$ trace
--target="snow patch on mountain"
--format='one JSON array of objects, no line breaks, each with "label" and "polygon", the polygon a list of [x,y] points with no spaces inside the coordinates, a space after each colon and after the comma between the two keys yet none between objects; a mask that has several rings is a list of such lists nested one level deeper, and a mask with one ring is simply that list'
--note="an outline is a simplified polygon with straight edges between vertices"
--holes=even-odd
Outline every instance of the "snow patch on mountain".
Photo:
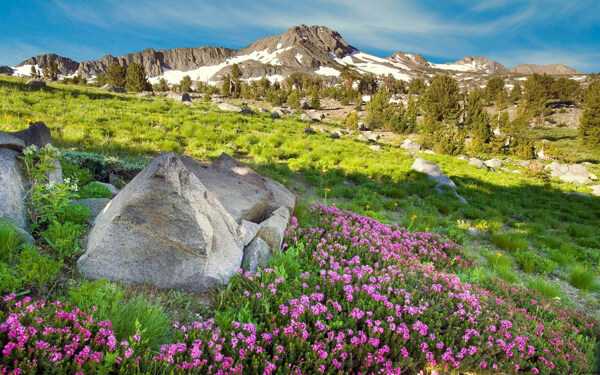
[{"label": "snow patch on mountain", "polygon": [[37,65],[31,65],[27,64],[19,67],[12,67],[13,71],[13,76],[23,77],[27,77],[31,76],[31,66],[35,66],[36,70],[40,70],[41,68],[36,64]]}]

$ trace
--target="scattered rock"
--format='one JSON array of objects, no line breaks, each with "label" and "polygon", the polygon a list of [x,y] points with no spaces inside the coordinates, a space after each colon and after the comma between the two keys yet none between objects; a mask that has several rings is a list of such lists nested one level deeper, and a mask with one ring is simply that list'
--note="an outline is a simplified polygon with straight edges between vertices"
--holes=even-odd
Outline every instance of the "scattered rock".
[{"label": "scattered rock", "polygon": [[16,230],[19,234],[20,235],[23,242],[24,243],[30,245],[35,246],[35,240],[31,234],[24,229],[17,226],[16,225]]},{"label": "scattered rock", "polygon": [[471,159],[467,156],[458,156],[457,159],[467,161],[468,161]]},{"label": "scattered rock", "polygon": [[26,82],[26,85],[31,86],[37,88],[46,88],[47,86],[45,81],[37,79],[31,79]]},{"label": "scattered rock", "polygon": [[500,159],[494,158],[495,159],[490,159],[486,161],[485,160],[485,165],[489,167],[496,168],[501,168],[503,165],[502,161]]},{"label": "scattered rock", "polygon": [[242,260],[242,264],[245,270],[251,272],[255,273],[258,271],[258,267],[266,268],[268,259],[271,253],[271,249],[267,243],[261,238],[256,237],[252,240],[249,245],[244,248],[244,255]]},{"label": "scattered rock", "polygon": [[270,111],[264,108],[259,108],[258,111],[260,113],[270,113]]},{"label": "scattered rock", "polygon": [[334,139],[338,139],[342,137],[341,136],[339,132],[333,132],[330,136],[330,138]]},{"label": "scattered rock", "polygon": [[591,194],[595,196],[600,196],[600,185],[594,185],[592,186],[588,186],[592,189],[592,193]]},{"label": "scattered rock", "polygon": [[435,151],[431,150],[425,150],[424,153],[427,154],[433,155],[437,155],[437,153]]},{"label": "scattered rock", "polygon": [[100,182],[96,181],[95,183],[99,184],[108,188],[112,195],[112,197],[116,196],[118,194],[120,190],[113,185],[109,183]]},{"label": "scattered rock", "polygon": [[174,101],[183,102],[191,102],[191,98],[189,94],[187,93],[183,93],[169,92],[166,97],[166,98],[176,100]]},{"label": "scattered rock", "polygon": [[586,184],[591,182],[590,173],[586,166],[581,164],[574,164],[570,165],[553,162],[544,167],[545,170],[550,171],[550,175],[553,177],[557,177],[563,181],[575,184]]},{"label": "scattered rock", "polygon": [[305,128],[303,131],[305,132],[303,133],[310,134],[315,134],[317,133],[313,130],[309,128]]},{"label": "scattered rock", "polygon": [[470,227],[467,229],[467,233],[470,235],[475,237],[483,235],[483,232],[479,229],[474,227]]},{"label": "scattered rock", "polygon": [[416,171],[426,174],[429,178],[437,182],[439,186],[448,186],[452,188],[457,188],[454,182],[442,172],[439,166],[422,158],[417,158],[414,162],[411,168]]},{"label": "scattered rock", "polygon": [[108,92],[117,93],[126,93],[126,91],[124,88],[120,87],[116,87],[112,85],[108,84],[106,84],[100,88]]},{"label": "scattered rock", "polygon": [[358,135],[358,140],[361,141],[368,142],[371,140],[363,134],[362,133]]},{"label": "scattered rock", "polygon": [[83,276],[93,279],[105,278],[109,280],[131,283],[149,283],[161,289],[171,289],[193,292],[206,291],[218,285],[228,282],[230,278],[240,267],[243,255],[243,238],[241,227],[227,211],[220,202],[186,166],[178,157],[171,153],[163,153],[133,179],[111,202],[95,220],[95,224],[89,235],[86,252],[77,262],[78,269]]},{"label": "scattered rock", "polygon": [[366,126],[365,122],[361,121],[359,121],[358,124],[358,130],[360,131],[364,131],[368,130],[367,126]]},{"label": "scattered rock", "polygon": [[284,207],[281,207],[272,214],[270,218],[261,223],[260,222],[260,227],[256,235],[257,238],[261,238],[269,245],[272,250],[280,250],[284,237],[284,233],[290,218],[290,213],[288,209]]},{"label": "scattered rock", "polygon": [[468,159],[470,160],[468,164],[466,165],[478,167],[478,169],[487,168],[486,164],[481,160],[477,158],[472,158]]},{"label": "scattered rock", "polygon": [[418,144],[413,142],[409,139],[407,138],[401,143],[400,147],[403,149],[411,151],[420,151],[421,149],[421,145]]},{"label": "scattered rock", "polygon": [[532,161],[530,160],[519,160],[521,161],[516,161],[516,164],[522,167],[528,167],[530,166]]},{"label": "scattered rock", "polygon": [[268,116],[272,119],[276,119],[280,118],[280,114],[278,112],[274,112],[272,113]]},{"label": "scattered rock", "polygon": [[598,176],[593,173],[590,172],[589,176],[590,180],[594,181],[598,180]]},{"label": "scattered rock", "polygon": [[88,208],[91,214],[89,220],[92,223],[95,219],[109,203],[111,200],[107,198],[88,198],[86,199],[73,200],[71,204],[80,204]]},{"label": "scattered rock", "polygon": [[307,100],[301,100],[300,103],[300,108],[303,110],[307,110],[309,109],[309,105]]},{"label": "scattered rock", "polygon": [[143,92],[138,94],[135,96],[142,98],[149,98],[153,95],[151,93],[147,92]]},{"label": "scattered rock", "polygon": [[379,145],[373,145],[369,146],[369,150],[370,149],[374,151],[383,151],[383,147]]},{"label": "scattered rock", "polygon": [[222,103],[218,105],[218,108],[223,111],[227,111],[234,112],[242,114],[252,114],[253,112],[247,108],[239,107],[229,103]]},{"label": "scattered rock", "polygon": [[318,120],[305,113],[303,113],[302,115],[301,113],[300,119],[303,121],[310,121],[308,122],[318,121]]}]

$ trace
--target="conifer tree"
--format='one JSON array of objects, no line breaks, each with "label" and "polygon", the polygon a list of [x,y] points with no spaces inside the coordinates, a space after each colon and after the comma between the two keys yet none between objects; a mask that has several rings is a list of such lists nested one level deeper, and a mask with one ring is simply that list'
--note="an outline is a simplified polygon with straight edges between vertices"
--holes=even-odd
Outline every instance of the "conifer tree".
[{"label": "conifer tree", "polygon": [[301,107],[300,98],[298,90],[291,90],[290,94],[288,96],[286,103],[289,106],[295,109],[299,109]]},{"label": "conifer tree", "polygon": [[157,91],[164,92],[169,91],[169,87],[167,82],[165,78],[160,78],[160,79],[157,85],[156,83],[155,90]]},{"label": "conifer tree", "polygon": [[522,94],[522,90],[521,85],[519,81],[515,81],[509,97],[510,103],[514,103],[518,102],[521,98]]},{"label": "conifer tree", "polygon": [[314,87],[311,94],[310,105],[310,107],[314,109],[321,109],[321,105],[318,88]]},{"label": "conifer tree", "polygon": [[600,81],[595,81],[587,87],[583,94],[583,105],[584,111],[580,119],[578,134],[581,144],[594,147],[600,147]]},{"label": "conifer tree", "polygon": [[119,87],[125,87],[127,76],[127,69],[119,64],[114,62],[109,65],[107,72],[107,83],[114,86]]},{"label": "conifer tree", "polygon": [[485,107],[485,93],[481,90],[474,90],[468,95],[466,108],[467,115],[465,119],[465,125],[472,135],[472,146],[475,150],[482,151],[486,149],[492,138],[492,133],[490,125],[490,119]]},{"label": "conifer tree", "polygon": [[231,78],[229,74],[227,74],[223,76],[222,87],[221,92],[222,96],[226,96],[226,97],[230,96],[231,84]]},{"label": "conifer tree", "polygon": [[183,92],[190,92],[192,91],[191,84],[192,86],[192,81],[190,76],[189,75],[185,75],[182,80],[181,80],[179,85],[180,87],[180,91]]},{"label": "conifer tree", "polygon": [[39,74],[34,64],[33,66],[32,64],[31,69],[30,76],[33,78],[39,78]]},{"label": "conifer tree", "polygon": [[107,82],[107,77],[106,73],[102,72],[97,75],[95,79],[95,83],[102,86],[106,84]]},{"label": "conifer tree", "polygon": [[459,119],[461,111],[460,104],[461,98],[461,94],[456,80],[446,75],[442,75],[434,78],[430,85],[422,96],[422,102],[421,107],[424,113],[425,118],[438,122],[452,122]]},{"label": "conifer tree", "polygon": [[152,91],[152,88],[150,84],[147,79],[144,67],[138,63],[132,63],[127,67],[126,82],[126,91],[133,92]]},{"label": "conifer tree", "polygon": [[235,98],[239,97],[239,96],[241,92],[241,80],[242,72],[238,64],[233,64],[231,74],[231,80],[230,95],[231,95]]},{"label": "conifer tree", "polygon": [[420,78],[412,78],[408,83],[408,92],[409,94],[413,94],[422,95],[427,90],[427,86],[425,80]]},{"label": "conifer tree", "polygon": [[502,91],[504,91],[505,82],[503,78],[499,77],[493,77],[489,79],[486,85],[485,91],[487,100],[488,103],[492,103],[498,98],[498,94]]}]

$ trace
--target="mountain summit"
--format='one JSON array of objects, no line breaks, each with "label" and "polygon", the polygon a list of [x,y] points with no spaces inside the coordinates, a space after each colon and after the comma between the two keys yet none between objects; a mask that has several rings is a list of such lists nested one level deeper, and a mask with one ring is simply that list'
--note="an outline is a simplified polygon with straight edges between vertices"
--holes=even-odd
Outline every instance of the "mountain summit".
[{"label": "mountain summit", "polygon": [[256,79],[267,77],[272,80],[281,80],[286,76],[295,72],[301,72],[326,76],[339,76],[340,66],[351,65],[361,73],[392,74],[395,78],[407,80],[414,77],[423,77],[444,72],[458,74],[462,72],[479,75],[502,74],[514,73],[524,75],[536,73],[560,74],[569,75],[580,73],[561,64],[544,67],[535,65],[521,65],[509,70],[499,63],[479,56],[474,58],[469,56],[455,62],[440,64],[429,62],[421,54],[411,54],[399,51],[386,58],[382,58],[363,52],[347,43],[338,32],[323,26],[311,26],[301,25],[292,27],[282,34],[262,38],[239,50],[215,46],[161,50],[147,49],[120,57],[107,55],[98,60],[79,62],[53,54],[47,54],[30,58],[13,68],[13,74],[24,76],[30,75],[32,65],[39,68],[52,62],[57,62],[59,73],[63,76],[71,76],[78,73],[90,79],[107,70],[109,65],[114,62],[126,67],[133,62],[142,64],[153,83],[164,77],[169,83],[178,83],[185,75],[189,75],[193,80],[214,83],[220,81],[222,76],[229,73],[233,64],[239,64],[243,69],[243,79]]}]

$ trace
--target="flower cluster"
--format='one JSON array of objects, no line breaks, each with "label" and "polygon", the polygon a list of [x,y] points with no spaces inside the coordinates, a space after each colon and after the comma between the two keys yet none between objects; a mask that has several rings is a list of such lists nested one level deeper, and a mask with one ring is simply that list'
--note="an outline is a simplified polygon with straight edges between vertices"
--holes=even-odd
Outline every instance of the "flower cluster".
[{"label": "flower cluster", "polygon": [[[217,310],[214,320],[174,326],[183,339],[176,343],[164,345],[159,353],[142,355],[138,367],[146,369],[169,369],[168,372],[192,372],[212,374],[260,373],[265,374],[391,374],[429,372],[568,374],[589,372],[592,365],[588,353],[593,352],[598,335],[597,321],[574,312],[561,310],[553,303],[542,300],[533,292],[500,284],[484,289],[464,283],[453,272],[474,265],[458,247],[431,233],[411,233],[397,226],[384,225],[374,220],[332,207],[316,206],[321,221],[315,228],[300,228],[294,218],[286,235],[287,250],[273,266],[257,273],[239,272],[221,297],[221,310]],[[92,333],[94,338],[100,336],[100,349],[111,352],[119,349],[98,330]],[[52,358],[50,354],[40,354],[40,358]],[[16,357],[3,362],[7,367]],[[21,358],[38,358],[23,354]]]}]

